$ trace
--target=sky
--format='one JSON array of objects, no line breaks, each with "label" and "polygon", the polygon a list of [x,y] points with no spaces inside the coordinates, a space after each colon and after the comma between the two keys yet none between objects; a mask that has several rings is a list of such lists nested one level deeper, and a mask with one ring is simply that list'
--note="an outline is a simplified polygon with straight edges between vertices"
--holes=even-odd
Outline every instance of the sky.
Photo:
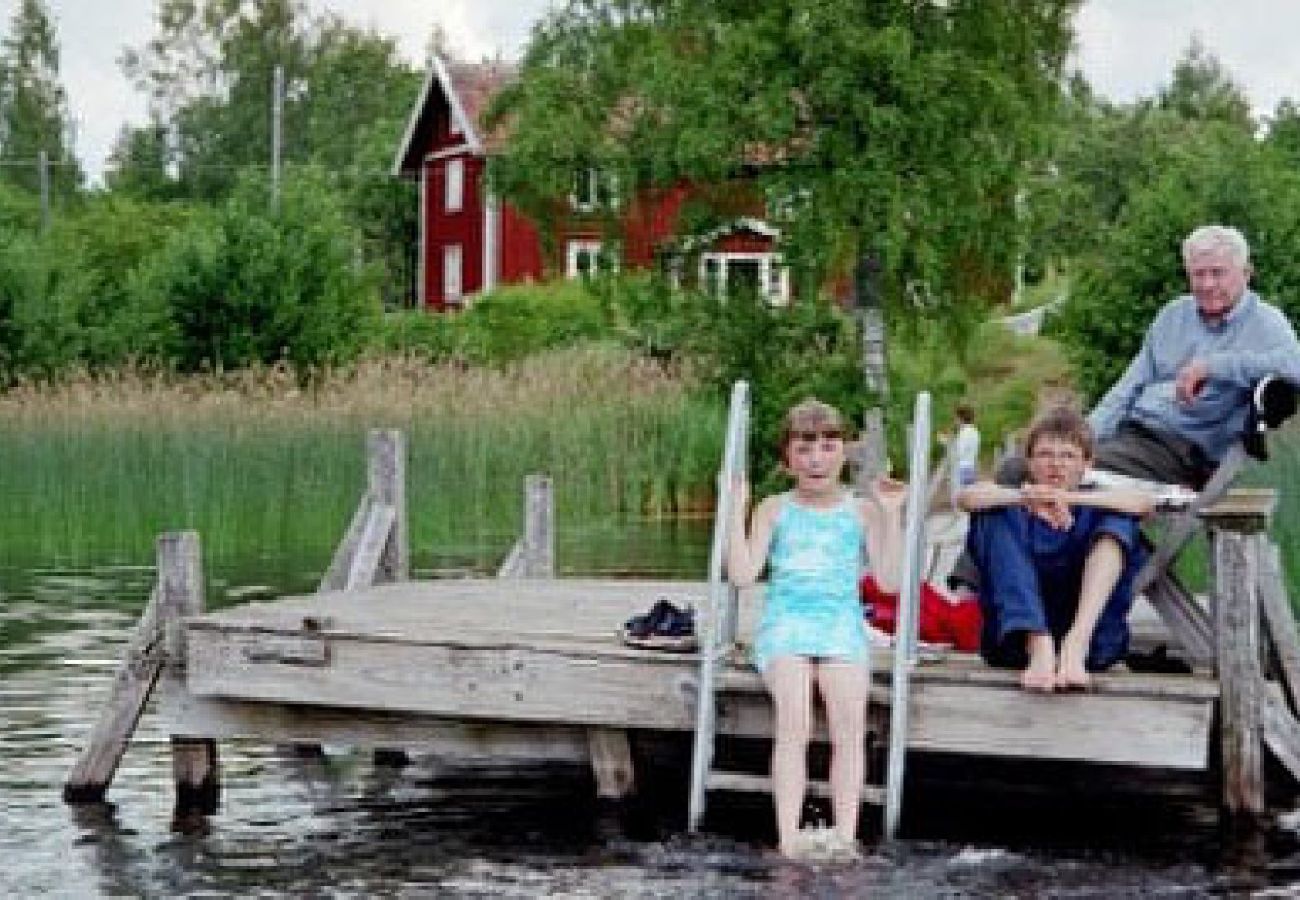
[{"label": "sky", "polygon": [[[1120,0],[1086,0],[1076,22],[1077,42],[1075,62],[1099,93],[1123,101],[1153,94],[1168,80],[1173,65],[1196,35],[1247,92],[1257,112],[1268,113],[1282,97],[1300,98],[1300,54],[1295,51],[1295,35],[1300,34],[1300,0]],[[76,128],[75,149],[93,183],[97,182],[114,139],[123,124],[145,121],[145,101],[122,74],[116,62],[124,47],[142,47],[152,35],[155,0],[46,0],[62,45],[62,75]],[[453,46],[470,59],[489,56],[517,57],[533,23],[551,4],[551,0],[307,0],[312,11],[331,11],[354,23],[396,37],[403,54],[412,61],[421,60],[434,24],[441,25]],[[19,0],[0,0],[0,29],[6,30]]]}]

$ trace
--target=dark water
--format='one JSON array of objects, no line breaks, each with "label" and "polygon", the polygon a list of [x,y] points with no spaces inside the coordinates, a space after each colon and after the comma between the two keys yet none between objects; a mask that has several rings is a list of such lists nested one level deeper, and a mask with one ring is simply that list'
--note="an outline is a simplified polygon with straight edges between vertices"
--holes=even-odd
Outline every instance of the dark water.
[{"label": "dark water", "polygon": [[[504,769],[465,768],[452,760],[418,757],[404,769],[375,764],[370,753],[331,747],[324,759],[309,759],[253,741],[222,742],[223,803],[204,834],[179,834],[170,829],[172,792],[167,737],[156,718],[146,713],[110,792],[111,804],[76,808],[61,803],[60,786],[92,723],[154,574],[147,566],[25,566],[0,571],[0,897],[324,896],[595,897],[951,897],[1300,896],[1300,853],[1290,831],[1280,825],[1255,842],[1228,848],[1202,802],[1204,785],[1177,785],[1180,799],[1159,804],[1114,794],[1103,776],[1041,771],[1034,778],[1057,787],[1070,778],[1077,788],[1042,799],[1016,770],[1004,773],[1006,788],[961,789],[961,768],[941,760],[917,765],[905,825],[910,837],[886,849],[871,843],[856,865],[822,866],[782,864],[769,854],[771,811],[764,800],[713,800],[708,835],[690,838],[682,833],[685,793],[679,740],[642,741],[636,749],[647,758],[642,802],[618,812],[596,806],[587,772],[562,766]],[[630,560],[647,575],[696,575],[702,570],[707,537],[699,527],[644,526],[625,532],[621,547],[607,535],[576,537],[560,547],[561,566],[567,573],[625,571]],[[210,567],[210,606],[247,597],[311,589],[318,572],[293,558],[278,557]],[[482,566],[486,553],[419,559],[422,569]]]}]

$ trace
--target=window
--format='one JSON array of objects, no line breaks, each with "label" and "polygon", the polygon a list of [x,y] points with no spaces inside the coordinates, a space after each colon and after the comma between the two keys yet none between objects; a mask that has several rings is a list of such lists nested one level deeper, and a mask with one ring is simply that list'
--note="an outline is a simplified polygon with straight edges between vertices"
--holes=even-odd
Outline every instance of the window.
[{"label": "window", "polygon": [[571,278],[589,278],[599,274],[617,271],[617,260],[612,250],[606,247],[600,240],[568,240],[566,247],[566,277]]},{"label": "window", "polygon": [[459,212],[463,208],[464,190],[464,160],[460,158],[448,159],[445,167],[444,208],[445,212]]},{"label": "window", "polygon": [[571,203],[575,210],[586,212],[617,207],[616,180],[613,176],[593,168],[588,167],[580,169],[575,173]]},{"label": "window", "polygon": [[444,303],[457,303],[461,302],[463,290],[463,264],[462,247],[458,244],[444,245],[443,252],[443,267],[442,278]]},{"label": "window", "polygon": [[789,281],[788,272],[775,253],[756,253],[720,252],[701,254],[699,275],[701,286],[718,297],[745,291],[757,292],[773,306],[784,306],[789,304]]}]

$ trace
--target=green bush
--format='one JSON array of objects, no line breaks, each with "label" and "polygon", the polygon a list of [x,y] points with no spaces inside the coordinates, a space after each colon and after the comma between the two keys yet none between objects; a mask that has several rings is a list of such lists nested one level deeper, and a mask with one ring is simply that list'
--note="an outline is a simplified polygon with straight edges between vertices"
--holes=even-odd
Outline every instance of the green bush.
[{"label": "green bush", "polygon": [[601,299],[581,281],[557,281],[546,284],[505,286],[475,298],[468,311],[436,315],[420,309],[388,314],[375,342],[381,351],[419,357],[433,361],[456,360],[470,364],[499,365],[550,349],[586,340],[609,338],[611,330]]},{"label": "green bush", "polygon": [[322,174],[310,169],[293,170],[283,183],[278,214],[270,208],[268,184],[259,176],[245,176],[229,201],[198,214],[155,255],[132,283],[141,304],[164,299],[170,308],[175,330],[174,359],[180,370],[227,369],[286,360],[302,371],[350,360],[362,350],[378,322],[379,308],[374,280],[356,261],[356,239],[346,220],[339,197]]}]

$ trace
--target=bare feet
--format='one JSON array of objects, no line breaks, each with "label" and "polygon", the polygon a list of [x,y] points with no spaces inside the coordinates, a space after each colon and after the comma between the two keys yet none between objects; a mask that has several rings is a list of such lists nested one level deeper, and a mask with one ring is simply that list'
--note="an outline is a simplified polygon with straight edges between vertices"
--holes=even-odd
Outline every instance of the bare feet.
[{"label": "bare feet", "polygon": [[1029,656],[1029,664],[1021,674],[1021,685],[1025,690],[1033,692],[1052,692],[1056,684],[1056,660],[1053,640],[1050,634],[1042,633],[1030,633],[1027,637],[1027,648]]},{"label": "bare feet", "polygon": [[1062,641],[1056,677],[1057,688],[1067,690],[1088,690],[1091,685],[1090,675],[1086,670],[1087,644],[1067,635]]}]

